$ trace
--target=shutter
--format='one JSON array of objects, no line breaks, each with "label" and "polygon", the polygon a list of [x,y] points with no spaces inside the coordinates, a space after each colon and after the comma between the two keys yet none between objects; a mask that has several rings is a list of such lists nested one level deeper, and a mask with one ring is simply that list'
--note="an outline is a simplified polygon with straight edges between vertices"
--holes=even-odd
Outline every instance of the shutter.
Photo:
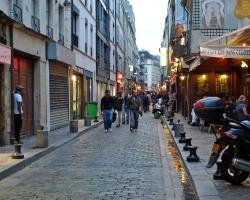
[{"label": "shutter", "polygon": [[68,68],[66,67],[59,66],[54,64],[50,64],[50,94],[50,118],[51,130],[53,130],[69,125],[69,99],[68,80]]}]

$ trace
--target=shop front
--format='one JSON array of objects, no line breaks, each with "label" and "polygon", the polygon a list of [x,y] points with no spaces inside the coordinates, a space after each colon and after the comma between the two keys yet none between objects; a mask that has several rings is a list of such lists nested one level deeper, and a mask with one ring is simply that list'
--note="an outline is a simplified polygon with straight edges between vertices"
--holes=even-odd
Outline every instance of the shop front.
[{"label": "shop front", "polygon": [[23,106],[23,120],[21,132],[21,135],[25,136],[32,135],[34,131],[34,89],[33,85],[34,81],[33,76],[34,78],[34,62],[32,58],[25,57],[21,56],[20,55],[15,53],[14,55],[13,62],[13,80],[12,91],[14,91],[17,85],[21,85],[25,88],[22,90]]},{"label": "shop front", "polygon": [[9,91],[10,85],[10,78],[9,69],[11,62],[11,48],[7,46],[0,43],[0,145],[4,145],[8,143],[9,143],[9,139],[10,125],[10,115],[9,116],[10,110],[10,95],[6,95],[6,94],[10,94],[10,89]]},{"label": "shop front", "polygon": [[205,43],[201,44],[200,49],[200,56],[190,64],[189,72],[188,77],[188,87],[189,95],[188,99],[189,111],[190,114],[192,107],[193,103],[202,98],[206,96],[217,96],[223,99],[227,98],[231,96],[237,98],[243,94],[249,97],[250,93],[250,89],[248,79],[249,70],[248,67],[250,63],[250,44],[249,40],[250,30],[250,26],[244,28],[212,40]]},{"label": "shop front", "polygon": [[124,88],[123,85],[123,74],[122,73],[118,71],[116,74],[116,78],[117,88],[117,92],[122,92]]},{"label": "shop front", "polygon": [[83,85],[83,77],[84,71],[83,69],[79,67],[73,66],[73,73],[71,77],[71,101],[72,119],[75,120],[83,119],[84,111],[84,104]]},{"label": "shop front", "polygon": [[[74,107],[75,112],[71,113],[76,117],[82,116],[80,100],[79,97],[83,94],[78,90],[82,90],[82,84],[81,86],[82,79],[77,72],[73,73],[69,79],[69,77],[71,66],[75,66],[75,58],[73,52],[69,49],[55,42],[49,42],[47,46],[47,55],[49,62],[49,99],[50,105],[49,114],[50,130],[53,130],[70,125],[70,107]],[[72,92],[74,92],[74,104],[70,105],[70,82],[72,87]]]}]

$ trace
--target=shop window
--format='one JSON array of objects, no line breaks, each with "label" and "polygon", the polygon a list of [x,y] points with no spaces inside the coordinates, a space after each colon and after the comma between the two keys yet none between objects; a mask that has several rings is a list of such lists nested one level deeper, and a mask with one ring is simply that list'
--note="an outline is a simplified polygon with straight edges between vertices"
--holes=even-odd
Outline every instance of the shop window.
[{"label": "shop window", "polygon": [[216,74],[216,80],[215,85],[216,91],[216,95],[224,95],[222,96],[229,94],[230,92],[229,88],[231,88],[230,85],[230,76],[226,74]]},{"label": "shop window", "polygon": [[75,75],[72,76],[73,94],[72,103],[73,115],[73,119],[81,119],[82,117],[82,100],[81,102],[82,94],[82,80],[81,76]]},{"label": "shop window", "polygon": [[195,81],[194,94],[197,96],[206,96],[210,94],[210,79],[208,75],[206,74],[201,74],[203,75],[198,75],[195,77]]}]

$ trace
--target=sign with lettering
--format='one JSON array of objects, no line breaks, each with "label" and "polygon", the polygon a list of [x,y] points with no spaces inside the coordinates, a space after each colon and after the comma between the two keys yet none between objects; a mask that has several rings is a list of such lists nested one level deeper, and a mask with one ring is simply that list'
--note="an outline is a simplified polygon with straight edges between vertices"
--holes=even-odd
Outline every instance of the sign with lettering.
[{"label": "sign with lettering", "polygon": [[84,73],[84,69],[76,66],[73,66],[73,70],[78,73],[83,75]]},{"label": "sign with lettering", "polygon": [[201,47],[200,48],[200,55],[206,57],[216,57],[223,58],[221,57],[228,58],[237,58],[250,59],[250,46],[244,47],[245,46],[240,47],[230,46],[205,46]]},{"label": "sign with lettering", "polygon": [[4,45],[1,45],[0,43],[0,63],[7,64],[11,64],[11,48]]}]

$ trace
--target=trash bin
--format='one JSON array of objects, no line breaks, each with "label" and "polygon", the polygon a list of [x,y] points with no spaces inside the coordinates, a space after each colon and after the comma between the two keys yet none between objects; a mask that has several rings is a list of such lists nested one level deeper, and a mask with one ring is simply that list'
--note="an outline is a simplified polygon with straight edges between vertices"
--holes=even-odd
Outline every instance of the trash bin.
[{"label": "trash bin", "polygon": [[88,102],[87,105],[87,116],[91,118],[91,119],[95,119],[97,115],[97,102]]}]

